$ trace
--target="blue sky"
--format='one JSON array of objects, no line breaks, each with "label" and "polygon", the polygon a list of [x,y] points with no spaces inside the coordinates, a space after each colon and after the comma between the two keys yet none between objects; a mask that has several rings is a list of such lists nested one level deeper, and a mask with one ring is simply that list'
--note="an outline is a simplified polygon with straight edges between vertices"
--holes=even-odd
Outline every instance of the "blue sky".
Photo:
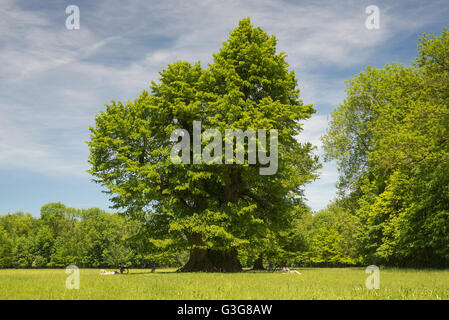
[{"label": "blue sky", "polygon": [[[80,208],[97,207],[108,209],[109,202],[101,187],[91,182],[87,170],[88,147],[85,143],[89,136],[88,126],[93,124],[94,117],[111,99],[124,101],[136,98],[167,64],[177,60],[200,61],[204,67],[242,17],[250,17],[253,24],[278,37],[278,50],[287,52],[290,69],[295,69],[304,102],[313,104],[318,111],[305,125],[301,140],[310,141],[320,148],[320,137],[325,131],[329,113],[344,100],[344,81],[361,72],[366,65],[380,67],[394,61],[409,65],[416,54],[418,42],[417,36],[423,32],[439,34],[449,21],[449,7],[446,0],[440,1],[271,1],[263,0],[241,1],[128,1],[125,6],[124,1],[22,1],[0,0],[0,214],[21,210],[37,216],[44,203],[60,201],[69,206]],[[327,163],[321,171],[321,179],[305,187],[308,203],[315,211],[324,208],[335,195],[335,185],[338,175],[335,163]],[[365,26],[366,14],[365,9],[370,4],[380,8],[380,30],[368,30]],[[80,7],[80,30],[67,30],[65,8],[71,4]]]}]

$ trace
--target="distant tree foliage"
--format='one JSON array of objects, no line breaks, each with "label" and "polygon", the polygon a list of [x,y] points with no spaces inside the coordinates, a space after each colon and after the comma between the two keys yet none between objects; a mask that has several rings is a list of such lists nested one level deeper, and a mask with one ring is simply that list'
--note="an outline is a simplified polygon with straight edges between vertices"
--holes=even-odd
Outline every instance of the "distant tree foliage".
[{"label": "distant tree foliage", "polygon": [[69,208],[60,203],[50,203],[42,206],[40,218],[36,218],[31,215],[20,212],[0,216],[0,268],[23,268],[66,267],[72,264],[81,267],[106,267],[117,268],[120,263],[131,266],[135,268],[165,266],[180,266],[185,260],[181,252],[165,252],[149,251],[141,247],[139,242],[133,241],[133,236],[138,232],[138,226],[135,222],[129,221],[118,214],[111,214],[97,208],[85,209],[79,209]]},{"label": "distant tree foliage", "polygon": [[340,185],[341,197],[339,203],[359,219],[361,226],[358,236],[359,242],[358,249],[366,263],[381,263],[398,266],[449,267],[449,30],[444,29],[440,36],[423,35],[420,39],[419,54],[410,68],[396,63],[380,69],[369,67],[348,82],[347,99],[332,113],[329,130],[323,138],[324,146],[328,159],[336,159],[341,173]]},{"label": "distant tree foliage", "polygon": [[[85,209],[70,208],[61,203],[48,203],[41,208],[41,216],[37,217],[21,212],[12,214],[0,215],[0,268],[63,268],[73,264],[83,268],[118,268],[119,262],[133,268],[180,267],[189,260],[189,252],[185,250],[169,250],[153,244],[151,238],[142,238],[140,224],[116,213],[108,213],[97,208]],[[333,204],[315,214],[306,206],[297,207],[290,228],[279,233],[273,241],[267,241],[264,249],[244,247],[237,252],[243,267],[266,269],[270,265],[274,268],[284,265],[299,266],[339,266],[356,265],[360,263],[355,236],[359,227],[356,219],[337,205]]]}]

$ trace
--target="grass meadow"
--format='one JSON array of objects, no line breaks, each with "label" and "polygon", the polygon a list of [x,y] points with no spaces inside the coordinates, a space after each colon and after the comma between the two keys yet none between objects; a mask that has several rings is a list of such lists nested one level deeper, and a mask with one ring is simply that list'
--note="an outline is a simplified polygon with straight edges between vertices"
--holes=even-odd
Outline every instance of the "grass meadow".
[{"label": "grass meadow", "polygon": [[65,269],[0,269],[0,299],[82,299],[197,299],[203,300],[212,299],[246,299],[250,300],[265,299],[299,300],[306,299],[437,299],[449,299],[449,270],[380,269],[380,289],[367,290],[364,282],[368,276],[363,268],[300,268],[301,275],[270,272],[247,272],[225,274],[215,273],[176,273],[174,269],[162,269],[152,273],[150,270],[132,269],[128,275],[99,275],[99,269],[80,269],[80,289],[66,289],[66,280],[69,275],[65,273]]}]

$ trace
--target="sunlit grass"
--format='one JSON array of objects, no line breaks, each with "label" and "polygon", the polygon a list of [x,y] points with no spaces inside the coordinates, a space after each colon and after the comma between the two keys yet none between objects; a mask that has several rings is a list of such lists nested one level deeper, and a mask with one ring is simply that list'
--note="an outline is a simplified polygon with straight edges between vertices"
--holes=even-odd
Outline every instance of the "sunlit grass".
[{"label": "sunlit grass", "polygon": [[449,270],[420,270],[380,269],[380,290],[368,290],[365,286],[366,273],[364,268],[305,268],[299,269],[303,275],[260,272],[247,272],[226,274],[214,273],[176,273],[174,269],[157,270],[154,274],[149,270],[132,270],[126,275],[99,275],[99,269],[80,269],[80,290],[68,290],[65,285],[67,276],[64,269],[54,269],[0,270],[0,299],[449,299]]}]

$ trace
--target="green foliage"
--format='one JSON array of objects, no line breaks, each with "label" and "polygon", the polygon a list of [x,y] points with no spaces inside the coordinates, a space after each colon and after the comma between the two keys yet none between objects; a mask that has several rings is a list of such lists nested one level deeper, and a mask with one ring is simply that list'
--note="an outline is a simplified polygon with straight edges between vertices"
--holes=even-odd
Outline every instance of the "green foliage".
[{"label": "green foliage", "polygon": [[33,217],[29,214],[25,214],[22,212],[16,212],[18,213],[5,215],[0,218],[0,250],[2,253],[0,256],[0,267],[27,267],[31,266],[32,260],[33,243],[30,239],[35,231],[37,223]]},{"label": "green foliage", "polygon": [[80,209],[69,208],[60,203],[49,203],[42,207],[40,218],[35,218],[30,215],[21,212],[0,216],[0,268],[21,268],[66,267],[72,264],[82,267],[110,267],[117,268],[119,263],[129,264],[135,267],[145,267],[149,265],[156,267],[161,266],[180,265],[176,254],[166,252],[162,257],[160,252],[153,251],[139,247],[138,243],[133,240],[138,230],[135,223],[126,219],[122,216],[105,212],[97,208],[85,209]]},{"label": "green foliage", "polygon": [[289,235],[281,250],[282,254],[276,259],[274,259],[275,263],[303,266],[341,266],[360,265],[362,261],[360,255],[357,250],[359,246],[359,241],[357,234],[360,228],[360,223],[358,219],[348,211],[335,203],[331,203],[328,207],[314,214],[309,210],[303,211],[301,216],[296,222],[296,226]]},{"label": "green foliage", "polygon": [[309,236],[311,254],[310,259],[312,263],[322,265],[356,265],[362,263],[357,251],[357,242],[356,235],[360,226],[358,220],[346,210],[334,204],[330,204],[328,208],[320,211],[314,215]]},{"label": "green foliage", "polygon": [[4,228],[0,224],[0,268],[5,268],[13,265],[13,256],[12,252],[13,248],[13,241],[10,239],[8,234]]},{"label": "green foliage", "polygon": [[422,36],[418,57],[410,69],[397,64],[387,65],[384,69],[366,68],[364,72],[348,82],[348,98],[333,112],[329,130],[323,139],[328,159],[337,159],[342,174],[340,188],[344,197],[341,203],[360,219],[363,227],[359,234],[360,248],[366,262],[413,266],[449,266],[449,192],[449,131],[449,31],[445,28],[439,37],[427,35]]},{"label": "green foliage", "polygon": [[131,250],[123,245],[124,244],[116,243],[112,243],[103,252],[104,261],[109,265],[118,266],[120,262],[121,263],[125,263],[130,260],[131,252]]}]

